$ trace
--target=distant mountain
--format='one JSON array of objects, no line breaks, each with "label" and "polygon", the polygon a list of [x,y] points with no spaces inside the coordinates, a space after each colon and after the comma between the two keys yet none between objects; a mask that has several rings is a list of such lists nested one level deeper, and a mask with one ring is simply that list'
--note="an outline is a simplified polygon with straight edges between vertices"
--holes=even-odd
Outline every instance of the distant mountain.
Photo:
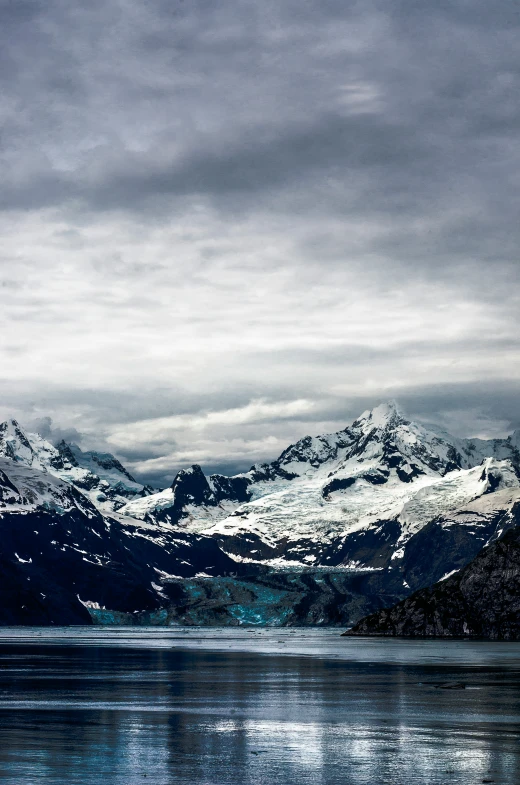
[{"label": "distant mountain", "polygon": [[61,441],[56,447],[44,439],[39,434],[27,432],[16,420],[9,420],[0,424],[0,457],[5,457],[18,463],[58,477],[82,490],[99,509],[110,511],[121,507],[133,498],[146,496],[154,490],[137,482],[115,457],[108,453],[84,452],[76,445]]},{"label": "distant mountain", "polygon": [[[430,587],[418,591],[392,607],[382,610],[359,621],[346,635],[361,635],[425,637],[471,637],[508,640],[520,640],[520,525],[508,531],[497,541],[482,550],[465,568]],[[515,520],[520,524],[520,504],[516,503],[514,514]]]},{"label": "distant mountain", "polygon": [[228,478],[217,474],[206,478],[199,466],[179,472],[171,487],[162,492],[129,502],[121,509],[122,513],[151,523],[168,522],[189,531],[200,532],[215,537],[223,549],[237,559],[277,564],[281,561],[306,565],[351,566],[356,569],[381,567],[380,540],[384,537],[387,562],[400,559],[407,542],[433,519],[463,507],[479,497],[498,490],[519,488],[518,433],[509,439],[492,441],[476,445],[410,422],[392,401],[364,413],[344,430],[324,436],[306,437],[288,448],[272,463],[253,466],[248,472]]},{"label": "distant mountain", "polygon": [[62,442],[55,446],[11,420],[0,426],[0,623],[76,623],[90,619],[128,623],[283,624],[353,624],[362,616],[391,604],[461,569],[481,550],[513,527],[520,496],[519,432],[503,440],[463,440],[410,421],[393,402],[366,412],[338,433],[300,439],[271,463],[258,464],[242,474],[205,476],[199,465],[179,471],[169,489],[155,493],[138,482],[110,453],[82,452],[78,446]]}]

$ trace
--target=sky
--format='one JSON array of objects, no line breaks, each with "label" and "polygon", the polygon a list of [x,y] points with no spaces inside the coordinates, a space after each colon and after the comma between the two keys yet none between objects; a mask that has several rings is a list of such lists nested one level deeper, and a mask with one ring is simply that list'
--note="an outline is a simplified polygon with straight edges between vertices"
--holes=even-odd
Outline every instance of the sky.
[{"label": "sky", "polygon": [[195,462],[210,470],[234,472],[273,458],[296,438],[340,429],[366,409],[392,397],[415,419],[437,422],[461,436],[503,436],[520,425],[519,275],[520,95],[520,6],[501,0],[392,0],[262,0],[147,0],[0,0],[0,330],[0,416],[14,418],[52,439],[65,438],[118,455],[135,475],[159,487],[170,483],[177,469]]}]

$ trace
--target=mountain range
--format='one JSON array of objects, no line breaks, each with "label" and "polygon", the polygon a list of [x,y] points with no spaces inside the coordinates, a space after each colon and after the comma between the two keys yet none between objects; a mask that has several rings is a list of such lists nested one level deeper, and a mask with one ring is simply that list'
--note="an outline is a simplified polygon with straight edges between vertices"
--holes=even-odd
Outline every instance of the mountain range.
[{"label": "mountain range", "polygon": [[55,446],[11,420],[0,425],[0,569],[4,577],[0,591],[0,623],[85,623],[94,622],[224,624],[349,624],[461,570],[483,548],[514,526],[516,504],[520,499],[520,430],[503,440],[459,439],[440,429],[411,422],[392,401],[365,412],[338,433],[305,437],[285,450],[274,462],[254,465],[246,472],[230,477],[218,474],[206,476],[198,464],[177,472],[170,487],[158,492],[138,482],[112,454],[85,451],[63,441]]}]

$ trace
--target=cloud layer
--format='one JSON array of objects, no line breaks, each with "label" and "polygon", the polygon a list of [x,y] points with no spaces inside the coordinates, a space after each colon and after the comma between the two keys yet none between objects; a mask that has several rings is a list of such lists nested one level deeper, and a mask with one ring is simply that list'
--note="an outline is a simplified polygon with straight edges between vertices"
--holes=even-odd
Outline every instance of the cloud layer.
[{"label": "cloud layer", "polygon": [[1,410],[26,422],[51,416],[59,432],[76,429],[85,445],[114,449],[140,475],[163,485],[180,466],[195,460],[210,468],[235,469],[274,455],[295,437],[338,427],[383,398],[397,397],[414,416],[441,421],[462,434],[500,435],[520,423],[518,216],[520,80],[517,52],[520,16],[509,2],[336,2],[177,2],[0,0],[1,230],[2,353]]}]

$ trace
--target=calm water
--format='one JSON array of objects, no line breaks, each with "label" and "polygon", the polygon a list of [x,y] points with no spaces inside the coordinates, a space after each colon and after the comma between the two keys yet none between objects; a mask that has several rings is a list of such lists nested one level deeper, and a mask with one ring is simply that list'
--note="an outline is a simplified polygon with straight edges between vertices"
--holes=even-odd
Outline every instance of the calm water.
[{"label": "calm water", "polygon": [[[114,785],[139,783],[197,785],[346,785],[480,783],[485,780],[510,785],[520,784],[520,644],[342,639],[336,630],[220,630],[144,628],[23,630],[0,628],[0,782],[21,785],[40,783]],[[438,688],[457,681],[467,686],[460,690]]]}]

